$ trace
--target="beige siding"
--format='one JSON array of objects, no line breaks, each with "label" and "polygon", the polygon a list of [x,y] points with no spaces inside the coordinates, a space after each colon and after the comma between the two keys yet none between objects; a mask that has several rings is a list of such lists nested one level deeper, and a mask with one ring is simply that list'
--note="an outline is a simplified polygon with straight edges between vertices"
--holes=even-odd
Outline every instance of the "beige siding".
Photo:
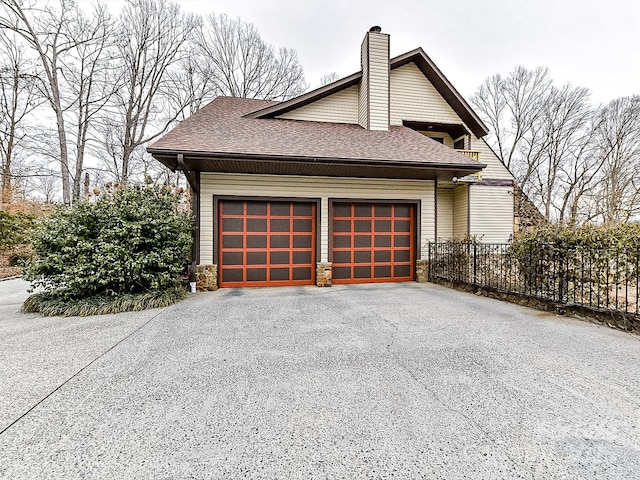
[{"label": "beige siding", "polygon": [[368,102],[369,96],[369,68],[368,64],[369,34],[366,34],[361,47],[361,58],[362,76],[359,91],[358,122],[363,128],[368,129],[369,126],[368,122],[369,108]]},{"label": "beige siding", "polygon": [[470,149],[480,151],[480,162],[486,164],[487,166],[482,173],[482,179],[502,179],[513,180],[513,176],[483,139],[477,139],[472,136]]},{"label": "beige siding", "polygon": [[369,128],[372,130],[389,130],[389,36],[384,34],[369,34],[369,109],[370,107]]},{"label": "beige siding", "polygon": [[417,121],[423,121],[462,124],[463,122],[414,63],[410,63],[392,70],[390,75],[391,87],[390,104],[391,108],[390,115],[391,125],[402,125],[402,120]]},{"label": "beige siding", "polygon": [[358,86],[353,86],[329,96],[279,116],[276,118],[296,120],[326,122],[356,124],[358,123]]},{"label": "beige siding", "polygon": [[321,247],[321,261],[328,260],[328,199],[333,198],[358,199],[413,199],[421,201],[421,209],[419,221],[421,235],[420,242],[421,256],[426,255],[424,249],[427,242],[435,240],[434,181],[408,180],[363,179],[320,177],[202,173],[201,178],[201,263],[212,263],[214,248],[213,215],[213,195],[261,196],[278,197],[299,197],[321,199],[321,210],[320,214],[321,230],[319,236]]},{"label": "beige siding", "polygon": [[453,189],[449,188],[437,188],[437,234],[438,240],[445,240],[453,238],[453,214],[454,210],[453,197]]},{"label": "beige siding", "polygon": [[453,236],[457,238],[465,237],[469,234],[468,229],[468,209],[469,193],[467,184],[454,187],[453,192]]},{"label": "beige siding", "polygon": [[480,237],[481,241],[485,243],[505,243],[511,239],[513,231],[513,187],[474,185],[470,187],[470,203],[471,207],[470,218],[471,235]]},{"label": "beige siding", "polygon": [[446,133],[442,132],[425,131],[421,131],[419,132],[426,136],[432,138],[443,138],[444,142],[444,145],[449,147],[452,148],[454,147],[454,143],[451,137]]}]

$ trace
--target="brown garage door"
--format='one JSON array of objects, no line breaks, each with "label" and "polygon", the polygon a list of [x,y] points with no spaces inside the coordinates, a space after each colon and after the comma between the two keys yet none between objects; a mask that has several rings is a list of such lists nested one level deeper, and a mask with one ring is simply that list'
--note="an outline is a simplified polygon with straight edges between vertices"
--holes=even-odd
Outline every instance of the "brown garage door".
[{"label": "brown garage door", "polygon": [[269,201],[248,201],[220,200],[219,205],[219,254],[220,274],[219,283],[221,287],[294,285],[315,284],[316,213],[316,204],[311,202]]},{"label": "brown garage door", "polygon": [[351,283],[408,281],[413,280],[415,252],[415,204],[333,203],[331,208],[332,220],[332,245],[333,283]]}]

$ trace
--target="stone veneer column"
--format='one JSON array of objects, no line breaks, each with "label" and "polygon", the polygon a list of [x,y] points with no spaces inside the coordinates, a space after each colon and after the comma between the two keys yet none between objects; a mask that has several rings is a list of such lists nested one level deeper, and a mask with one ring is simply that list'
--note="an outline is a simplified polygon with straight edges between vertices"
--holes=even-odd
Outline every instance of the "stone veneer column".
[{"label": "stone veneer column", "polygon": [[424,283],[428,282],[428,259],[421,259],[416,261],[416,281],[420,283]]},{"label": "stone veneer column", "polygon": [[316,277],[316,285],[319,287],[330,287],[332,284],[332,262],[317,262]]},{"label": "stone veneer column", "polygon": [[218,268],[217,264],[204,264],[196,266],[196,287],[197,291],[214,291],[218,289]]}]

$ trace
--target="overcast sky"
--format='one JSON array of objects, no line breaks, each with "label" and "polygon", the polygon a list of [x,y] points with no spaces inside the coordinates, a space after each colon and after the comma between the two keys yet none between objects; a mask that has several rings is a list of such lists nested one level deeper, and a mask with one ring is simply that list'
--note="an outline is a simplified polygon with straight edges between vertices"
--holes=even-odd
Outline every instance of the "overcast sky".
[{"label": "overcast sky", "polygon": [[361,40],[370,26],[379,25],[384,33],[390,34],[392,57],[421,46],[464,97],[470,97],[485,78],[495,73],[507,74],[517,65],[533,68],[540,65],[548,67],[557,83],[569,83],[590,88],[594,102],[607,102],[617,97],[640,93],[640,0],[326,0],[178,0],[185,11],[225,13],[255,24],[264,40],[272,44],[296,49],[310,86],[318,86],[320,76],[334,71],[341,77],[359,70],[359,52]]}]

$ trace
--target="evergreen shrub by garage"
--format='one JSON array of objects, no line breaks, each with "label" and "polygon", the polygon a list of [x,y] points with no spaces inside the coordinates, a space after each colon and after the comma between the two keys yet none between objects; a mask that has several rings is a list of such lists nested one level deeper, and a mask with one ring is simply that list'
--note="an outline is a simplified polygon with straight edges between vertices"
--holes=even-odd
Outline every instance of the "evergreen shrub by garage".
[{"label": "evergreen shrub by garage", "polygon": [[178,279],[188,260],[192,239],[191,234],[193,222],[191,216],[179,210],[180,196],[167,187],[139,186],[119,189],[109,189],[94,202],[80,201],[70,208],[60,208],[51,216],[41,221],[32,242],[35,258],[27,267],[24,278],[32,282],[32,288],[41,287],[45,292],[32,295],[23,306],[23,312],[39,312],[46,315],[88,315],[167,306],[185,297],[186,291]]}]

